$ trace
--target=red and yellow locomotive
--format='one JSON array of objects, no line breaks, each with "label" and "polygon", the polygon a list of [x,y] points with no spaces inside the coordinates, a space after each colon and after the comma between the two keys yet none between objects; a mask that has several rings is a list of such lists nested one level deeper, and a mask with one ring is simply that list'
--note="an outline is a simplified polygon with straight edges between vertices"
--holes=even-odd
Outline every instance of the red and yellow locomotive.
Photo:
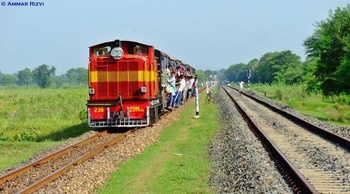
[{"label": "red and yellow locomotive", "polygon": [[[174,62],[169,56],[157,50],[152,46],[132,41],[124,41],[116,40],[91,46],[89,50],[89,91],[90,98],[87,102],[88,124],[91,127],[136,127],[147,126],[158,121],[161,111],[165,105],[163,89],[166,78],[164,72],[168,65]],[[191,72],[195,71],[191,68]]]}]

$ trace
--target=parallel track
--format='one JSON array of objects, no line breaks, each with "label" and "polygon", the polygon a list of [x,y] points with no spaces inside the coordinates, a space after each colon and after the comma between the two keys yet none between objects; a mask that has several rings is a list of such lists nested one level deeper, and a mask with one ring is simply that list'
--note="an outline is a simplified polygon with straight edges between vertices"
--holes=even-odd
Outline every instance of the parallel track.
[{"label": "parallel track", "polygon": [[[116,135],[116,137],[107,137],[108,132],[105,130],[93,136],[79,142],[73,145],[58,151],[50,155],[40,159],[34,162],[14,171],[4,175],[0,179],[0,193],[31,193],[37,190],[47,184],[51,181],[57,178],[66,172],[71,168],[76,165],[78,165],[97,154],[106,148],[113,145],[125,137],[134,130],[129,130],[122,134]],[[92,143],[97,145],[86,149],[87,151],[84,155],[76,157],[72,157],[74,151],[80,152],[76,150],[84,146],[91,146]],[[70,156],[69,163],[60,164],[63,160],[67,160]],[[43,177],[42,173],[52,172],[51,174],[47,174]],[[52,168],[51,170],[45,169],[49,167]]]},{"label": "parallel track", "polygon": [[[309,156],[315,150],[301,150],[306,148],[301,145],[305,144],[310,144],[316,151],[325,150],[323,157],[334,157],[337,161],[340,157],[344,164],[340,170],[345,171],[350,168],[350,157],[349,150],[350,141],[342,137],[313,125],[284,111],[274,107],[253,97],[246,94],[239,96],[238,92],[233,93],[233,88],[223,87],[239,111],[247,122],[249,126],[261,141],[265,147],[271,154],[272,159],[276,162],[276,165],[296,193],[350,193],[350,180],[346,172],[342,174],[338,172],[334,172],[326,166],[319,165],[317,161],[308,160],[316,156]],[[264,112],[264,114],[275,114],[274,118],[266,119],[261,118],[242,101],[249,100],[245,97],[251,98],[255,101],[266,106],[257,110]],[[271,129],[273,125],[278,125],[277,120],[283,123],[287,123],[281,131],[275,129]],[[276,113],[267,113],[273,112],[265,107],[272,109]],[[270,125],[263,123],[274,122]],[[298,124],[289,124],[292,121]]]}]

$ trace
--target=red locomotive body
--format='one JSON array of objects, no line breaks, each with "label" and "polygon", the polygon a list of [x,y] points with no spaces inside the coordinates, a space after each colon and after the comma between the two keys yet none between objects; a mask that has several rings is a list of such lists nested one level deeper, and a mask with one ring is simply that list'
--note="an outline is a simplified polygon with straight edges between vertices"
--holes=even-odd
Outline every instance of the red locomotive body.
[{"label": "red locomotive body", "polygon": [[116,40],[91,46],[89,50],[89,93],[90,97],[87,102],[88,124],[91,127],[136,127],[147,126],[157,122],[161,113],[167,105],[166,95],[164,91],[167,81],[166,70],[169,65],[175,69],[180,67],[184,76],[194,75],[195,71],[192,67],[178,60],[172,58],[166,54],[156,49],[152,46],[132,41],[124,41]]},{"label": "red locomotive body", "polygon": [[89,92],[90,98],[87,102],[88,118],[88,125],[91,127],[125,127],[148,126],[149,124],[157,122],[162,104],[162,98],[159,81],[159,68],[155,56],[155,50],[153,46],[131,41],[122,41],[117,40],[96,45],[90,47],[89,80]]}]

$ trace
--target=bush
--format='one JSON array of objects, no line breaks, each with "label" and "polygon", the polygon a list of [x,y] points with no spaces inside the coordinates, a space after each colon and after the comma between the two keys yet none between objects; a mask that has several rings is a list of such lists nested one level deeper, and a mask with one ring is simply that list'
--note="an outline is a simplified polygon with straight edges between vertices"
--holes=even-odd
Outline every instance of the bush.
[{"label": "bush", "polygon": [[350,96],[343,93],[339,95],[339,99],[338,100],[340,104],[350,105]]},{"label": "bush", "polygon": [[277,89],[276,92],[276,97],[280,100],[282,100],[283,94],[282,96],[282,91],[279,89]]},{"label": "bush", "polygon": [[35,141],[36,139],[36,133],[34,132],[24,132],[22,133],[18,134],[20,135],[16,135],[13,137],[15,141]]}]

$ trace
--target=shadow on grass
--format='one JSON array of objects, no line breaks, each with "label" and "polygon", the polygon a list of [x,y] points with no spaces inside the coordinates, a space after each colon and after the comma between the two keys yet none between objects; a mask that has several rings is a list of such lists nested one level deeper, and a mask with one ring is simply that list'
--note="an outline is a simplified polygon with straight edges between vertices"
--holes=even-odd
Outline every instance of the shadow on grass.
[{"label": "shadow on grass", "polygon": [[94,129],[89,128],[86,123],[82,123],[77,125],[72,126],[60,131],[50,133],[49,135],[39,136],[36,139],[37,142],[48,141],[60,141],[65,140],[71,138],[77,137],[89,131],[94,130]]},{"label": "shadow on grass", "polygon": [[66,140],[70,138],[74,138],[80,136],[85,133],[91,131],[99,131],[108,130],[109,133],[123,133],[131,129],[129,128],[89,128],[86,123],[80,123],[82,124],[72,126],[60,131],[49,133],[51,134],[43,136],[39,136],[36,138],[36,142],[51,141],[59,141]]}]

